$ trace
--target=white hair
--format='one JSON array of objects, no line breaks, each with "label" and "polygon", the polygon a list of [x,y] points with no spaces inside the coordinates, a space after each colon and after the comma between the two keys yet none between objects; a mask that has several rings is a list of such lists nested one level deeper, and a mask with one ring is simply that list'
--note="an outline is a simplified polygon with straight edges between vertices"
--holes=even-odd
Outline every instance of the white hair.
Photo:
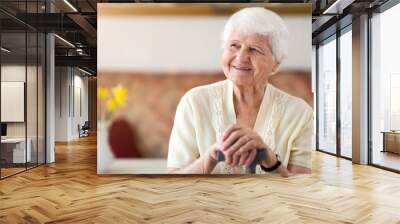
[{"label": "white hair", "polygon": [[265,36],[271,49],[273,55],[276,61],[280,63],[287,57],[288,39],[289,33],[285,24],[281,17],[275,13],[271,11],[261,7],[253,7],[249,8],[245,8],[235,13],[230,17],[225,26],[222,36],[222,47],[225,48],[228,40],[231,33],[234,29],[238,29],[243,32],[250,33],[256,33]]}]

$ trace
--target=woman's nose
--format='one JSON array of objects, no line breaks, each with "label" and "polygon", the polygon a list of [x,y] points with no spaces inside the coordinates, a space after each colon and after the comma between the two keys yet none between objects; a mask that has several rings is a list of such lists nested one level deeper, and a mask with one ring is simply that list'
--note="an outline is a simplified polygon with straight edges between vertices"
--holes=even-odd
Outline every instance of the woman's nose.
[{"label": "woman's nose", "polygon": [[246,48],[241,48],[239,52],[238,53],[238,58],[240,62],[247,62],[249,60],[249,56],[248,51]]}]

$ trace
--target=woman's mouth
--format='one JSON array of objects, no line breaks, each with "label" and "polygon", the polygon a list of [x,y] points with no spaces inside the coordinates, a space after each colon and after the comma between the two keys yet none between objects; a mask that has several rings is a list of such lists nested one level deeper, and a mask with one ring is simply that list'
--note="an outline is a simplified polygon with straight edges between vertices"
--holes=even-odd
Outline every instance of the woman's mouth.
[{"label": "woman's mouth", "polygon": [[237,66],[233,65],[232,67],[237,70],[241,71],[245,71],[245,72],[253,70],[249,67],[245,66]]}]

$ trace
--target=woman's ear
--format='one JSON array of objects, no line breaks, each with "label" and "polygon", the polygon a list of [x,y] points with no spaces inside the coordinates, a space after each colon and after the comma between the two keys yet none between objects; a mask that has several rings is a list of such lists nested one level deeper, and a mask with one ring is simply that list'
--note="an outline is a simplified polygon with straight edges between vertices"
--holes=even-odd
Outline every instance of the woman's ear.
[{"label": "woman's ear", "polygon": [[276,63],[275,63],[272,69],[272,72],[270,73],[275,74],[277,72],[280,66],[280,63],[278,62]]}]

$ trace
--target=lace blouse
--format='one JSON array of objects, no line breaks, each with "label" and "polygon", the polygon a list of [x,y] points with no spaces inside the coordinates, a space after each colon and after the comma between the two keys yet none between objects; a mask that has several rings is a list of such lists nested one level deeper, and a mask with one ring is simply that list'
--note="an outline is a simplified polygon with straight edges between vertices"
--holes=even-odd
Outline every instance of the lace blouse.
[{"label": "lace blouse", "polygon": [[[225,129],[230,125],[236,123],[236,117],[233,102],[233,83],[229,80],[226,80],[203,86],[196,87],[187,92],[181,99],[178,105],[169,144],[167,167],[182,168],[193,162],[201,156],[205,155],[214,143],[220,140]],[[268,84],[265,91],[255,123],[254,130],[262,137],[264,141],[273,151],[279,155],[284,166],[291,164],[311,168],[311,161],[313,126],[313,113],[312,109],[306,102],[299,98],[290,95],[278,89],[270,84]],[[212,173],[225,174],[242,174],[246,173],[245,167],[240,166],[232,167],[227,165],[223,162],[219,162]],[[256,173],[264,173],[258,165]]]}]

